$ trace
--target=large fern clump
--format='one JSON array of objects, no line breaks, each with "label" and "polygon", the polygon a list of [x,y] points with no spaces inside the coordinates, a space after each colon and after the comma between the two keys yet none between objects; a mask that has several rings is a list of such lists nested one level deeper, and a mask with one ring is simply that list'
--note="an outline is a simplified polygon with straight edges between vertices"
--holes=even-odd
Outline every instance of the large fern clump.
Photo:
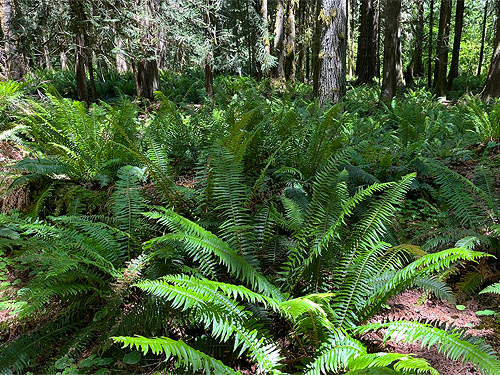
[{"label": "large fern clump", "polygon": [[130,140],[137,144],[138,127],[137,116],[137,108],[129,102],[124,102],[120,105],[112,106],[102,103],[89,109],[82,103],[47,94],[46,103],[41,104],[33,101],[29,101],[20,117],[28,128],[29,139],[23,141],[22,145],[30,150],[31,156],[15,165],[11,168],[30,173],[14,182],[17,186],[28,179],[33,180],[42,176],[61,179],[70,179],[76,181],[99,181],[103,185],[109,184],[110,179],[116,178],[116,172],[122,165],[138,163],[138,159],[133,153],[129,152],[127,147]]},{"label": "large fern clump", "polygon": [[[232,342],[232,350],[258,365],[257,373],[294,373],[299,369],[285,364],[283,349],[273,345],[273,336],[265,323],[269,318],[281,316],[293,326],[290,338],[307,361],[303,373],[318,374],[344,370],[356,371],[373,367],[390,368],[399,373],[437,373],[425,360],[403,354],[389,353],[370,354],[358,336],[364,332],[386,328],[391,332],[387,337],[396,337],[412,342],[422,340],[425,346],[431,346],[446,342],[441,351],[452,359],[461,358],[474,364],[487,373],[494,374],[499,369],[500,363],[488,349],[461,335],[417,322],[391,322],[384,326],[362,325],[394,294],[409,288],[420,287],[435,293],[439,298],[453,300],[450,289],[433,276],[461,260],[475,261],[485,255],[461,247],[417,257],[412,246],[389,244],[386,230],[414,177],[410,175],[397,182],[371,185],[350,195],[347,187],[348,173],[340,167],[346,155],[341,153],[332,157],[316,175],[311,190],[281,198],[285,213],[274,212],[270,226],[293,231],[293,241],[289,243],[285,263],[273,269],[279,269],[278,277],[262,273],[260,253],[262,244],[260,214],[252,219],[246,205],[252,190],[246,187],[235,157],[220,148],[211,169],[204,197],[213,199],[222,218],[212,232],[170,210],[160,210],[145,215],[165,226],[166,234],[147,242],[147,247],[153,249],[152,259],[181,246],[192,261],[186,270],[193,276],[183,274],[138,282],[137,287],[168,303],[175,309],[187,312],[214,339],[222,343]],[[201,347],[186,348],[186,343],[166,337],[153,338],[120,336],[113,338],[124,345],[177,358],[180,368],[203,369],[208,372],[235,373],[221,358],[208,357]],[[218,161],[225,165],[224,174],[219,174]]]}]

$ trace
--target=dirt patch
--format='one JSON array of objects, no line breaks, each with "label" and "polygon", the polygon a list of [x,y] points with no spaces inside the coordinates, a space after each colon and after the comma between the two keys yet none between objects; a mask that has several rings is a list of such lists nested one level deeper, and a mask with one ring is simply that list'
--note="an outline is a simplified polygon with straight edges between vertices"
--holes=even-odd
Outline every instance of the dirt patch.
[{"label": "dirt patch", "polygon": [[29,195],[25,188],[16,189],[7,194],[5,193],[15,177],[8,174],[9,170],[7,166],[21,160],[25,157],[25,153],[17,146],[8,142],[0,142],[0,212],[7,212],[12,209],[19,209],[25,206],[29,200]]},{"label": "dirt patch", "polygon": [[[498,326],[491,317],[479,317],[475,312],[484,309],[477,300],[472,299],[462,304],[466,308],[460,312],[455,305],[445,302],[428,299],[424,293],[419,291],[408,291],[390,299],[388,303],[389,309],[371,319],[371,323],[392,320],[437,321],[448,326],[452,325],[457,328],[465,328],[468,334],[485,339],[498,352]],[[382,344],[382,333],[372,333],[363,338],[375,346],[382,346],[384,351],[403,353],[411,353],[418,357],[428,360],[431,365],[439,371],[441,375],[481,375],[474,366],[456,361],[448,360],[434,348],[428,349],[422,349],[419,344],[409,344],[390,342]]]}]

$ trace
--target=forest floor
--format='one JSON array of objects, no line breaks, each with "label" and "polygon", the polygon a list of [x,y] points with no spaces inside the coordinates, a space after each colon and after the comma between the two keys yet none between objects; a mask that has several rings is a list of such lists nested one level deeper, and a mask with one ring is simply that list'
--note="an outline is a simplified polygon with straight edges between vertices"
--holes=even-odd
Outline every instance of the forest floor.
[{"label": "forest floor", "polygon": [[23,159],[25,156],[24,152],[17,147],[8,142],[0,142],[0,212],[7,212],[12,209],[24,207],[23,206],[27,203],[29,198],[26,189],[18,189],[10,194],[6,195],[4,194],[12,182],[12,177],[4,173],[9,171],[8,170],[7,166],[15,163]]},{"label": "forest floor", "polygon": [[[467,333],[473,336],[484,338],[493,348],[495,352],[500,353],[500,320],[492,316],[477,316],[476,311],[488,309],[495,309],[500,303],[498,299],[488,296],[481,299],[470,298],[461,305],[466,307],[461,311],[453,304],[429,298],[422,292],[415,290],[411,290],[391,298],[388,302],[388,308],[370,320],[370,322],[381,322],[389,320],[439,321],[448,327],[452,325],[456,328],[465,328]],[[472,365],[446,359],[434,347],[431,349],[421,348],[419,344],[408,344],[393,341],[382,344],[382,333],[372,333],[365,335],[364,339],[370,342],[373,346],[377,346],[384,351],[404,353],[411,353],[418,357],[427,359],[430,364],[439,371],[441,375],[481,375]]]},{"label": "forest floor", "polygon": [[[456,305],[430,298],[422,292],[416,290],[412,290],[391,298],[388,302],[388,307],[369,322],[381,322],[389,320],[399,320],[438,321],[448,326],[452,325],[457,328],[465,328],[470,335],[483,338],[492,346],[496,353],[500,353],[500,319],[493,316],[477,316],[476,311],[488,309],[496,310],[500,303],[499,299],[490,295],[478,298],[468,297],[467,301],[460,303],[466,308],[460,311]],[[456,361],[448,360],[434,348],[430,350],[423,348],[418,344],[407,344],[393,341],[383,344],[382,339],[382,333],[372,333],[364,336],[363,340],[369,343],[372,348],[382,351],[405,353],[411,353],[418,357],[427,359],[431,365],[439,371],[441,375],[481,375],[473,366]],[[0,195],[1,197],[12,181],[1,173],[7,171],[6,166],[23,159],[25,155],[17,148],[6,142],[0,142]],[[5,212],[13,208],[20,208],[26,205],[29,198],[22,188],[17,191],[10,193],[6,199],[0,199],[0,212]],[[10,323],[15,321],[15,316],[11,315],[10,310],[2,310],[0,314],[0,326],[8,324],[14,332],[14,326]],[[455,169],[467,177],[473,174],[475,164],[472,162],[456,165]],[[179,182],[179,184],[188,187],[192,187],[193,183],[192,179],[188,178]],[[495,176],[497,187],[500,187],[500,175]],[[500,148],[496,156],[500,159]],[[250,374],[251,372],[241,371]]]}]

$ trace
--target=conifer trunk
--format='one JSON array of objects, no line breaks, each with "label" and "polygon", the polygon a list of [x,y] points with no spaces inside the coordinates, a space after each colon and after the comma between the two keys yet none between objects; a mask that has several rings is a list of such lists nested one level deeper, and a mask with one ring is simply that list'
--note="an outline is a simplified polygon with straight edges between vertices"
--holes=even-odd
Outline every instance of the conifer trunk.
[{"label": "conifer trunk", "polygon": [[454,34],[454,41],[453,46],[452,59],[448,76],[448,81],[447,85],[448,90],[452,90],[453,82],[454,78],[458,77],[459,57],[461,41],[463,26],[464,16],[465,0],[457,0],[455,21]]},{"label": "conifer trunk", "polygon": [[358,78],[358,83],[368,84],[374,81],[372,80],[378,76],[377,67],[378,41],[378,18],[377,5],[375,0],[362,0],[360,8],[360,30],[358,40],[358,49],[356,65],[356,74]]},{"label": "conifer trunk", "polygon": [[278,0],[276,16],[274,38],[274,54],[277,58],[278,62],[275,72],[276,77],[280,78],[280,79],[284,77],[284,17],[285,11],[284,4],[283,0]]},{"label": "conifer trunk", "polygon": [[418,0],[417,5],[417,15],[415,31],[415,48],[414,52],[412,68],[412,72],[414,76],[424,76],[423,53],[424,25],[424,0]]},{"label": "conifer trunk", "polygon": [[284,69],[285,75],[286,80],[293,81],[295,80],[296,68],[295,60],[296,44],[296,24],[295,20],[296,6],[296,0],[290,0],[288,3],[288,12],[287,33],[286,44],[285,65]]},{"label": "conifer trunk", "polygon": [[495,39],[494,49],[493,53],[490,67],[486,82],[486,84],[482,94],[483,99],[487,101],[491,100],[493,98],[500,98],[500,0],[497,0],[496,4],[497,8],[497,19]]},{"label": "conifer trunk", "polygon": [[74,36],[75,64],[75,71],[77,83],[78,99],[87,103],[89,103],[89,98],[86,74],[87,59],[85,30],[83,23],[86,18],[82,2],[78,0],[70,0],[69,4],[71,9],[72,15],[71,25]]},{"label": "conifer trunk", "polygon": [[313,84],[313,94],[316,98],[319,95],[320,73],[321,64],[320,59],[321,39],[323,31],[322,28],[322,23],[320,17],[322,6],[322,0],[316,0],[315,11],[315,18],[314,16],[315,24],[312,47],[312,62]]},{"label": "conifer trunk", "polygon": [[[268,0],[261,0],[260,15],[261,13],[262,21],[263,34],[262,39],[262,46],[264,53],[267,59],[271,55],[270,46],[269,30],[268,19]],[[266,76],[269,72],[269,68],[266,66],[265,68],[261,69],[261,73]]]},{"label": "conifer trunk", "polygon": [[451,0],[441,0],[439,31],[437,43],[437,52],[435,84],[435,93],[443,97],[446,97],[447,85],[447,72],[448,62],[449,42],[449,38],[451,14],[452,5]]},{"label": "conifer trunk", "polygon": [[434,2],[435,1],[431,0],[430,3],[429,25],[428,46],[428,58],[427,65],[428,71],[427,70],[428,77],[428,81],[427,83],[429,90],[432,86],[432,63],[433,59],[432,55],[433,51],[433,37],[434,15]]},{"label": "conifer trunk", "polygon": [[481,43],[479,61],[478,65],[477,76],[480,76],[482,71],[482,67],[484,56],[485,37],[486,35],[486,27],[488,8],[489,2],[490,1],[486,0],[484,10],[482,25],[482,30]]},{"label": "conifer trunk", "polygon": [[323,4],[321,14],[321,18],[325,28],[325,32],[321,44],[320,58],[321,62],[319,92],[320,104],[337,103],[345,94],[346,82],[346,58],[347,36],[347,0],[323,0]]},{"label": "conifer trunk", "polygon": [[7,79],[18,80],[23,78],[25,72],[24,59],[18,47],[18,36],[15,28],[16,24],[15,4],[14,0],[2,0],[2,12],[1,25],[4,37],[4,44],[6,64],[5,68]]},{"label": "conifer trunk", "polygon": [[389,100],[393,98],[396,92],[398,77],[398,64],[400,60],[400,56],[398,56],[400,40],[399,41],[398,33],[400,20],[401,0],[397,0],[393,1],[390,1],[390,5],[386,6],[385,13],[384,53],[383,68],[383,79],[380,100]]}]

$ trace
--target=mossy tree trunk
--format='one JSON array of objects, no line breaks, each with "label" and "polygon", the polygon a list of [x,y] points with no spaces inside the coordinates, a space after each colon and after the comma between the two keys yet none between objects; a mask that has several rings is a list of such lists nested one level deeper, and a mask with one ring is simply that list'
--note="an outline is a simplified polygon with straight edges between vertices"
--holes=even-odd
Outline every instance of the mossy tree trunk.
[{"label": "mossy tree trunk", "polygon": [[274,39],[274,56],[277,58],[278,62],[277,66],[275,70],[275,76],[281,79],[284,77],[284,31],[285,13],[284,0],[278,0],[277,7],[275,24]]},{"label": "mossy tree trunk", "polygon": [[295,58],[296,46],[296,22],[295,18],[296,8],[296,0],[288,0],[288,16],[287,29],[285,61],[284,71],[286,80],[293,81],[295,80],[296,68]]},{"label": "mossy tree trunk", "polygon": [[14,80],[19,80],[23,78],[25,71],[24,57],[19,48],[19,44],[18,35],[16,29],[16,13],[15,11],[16,7],[15,0],[1,0],[1,25],[4,38],[5,62],[5,67],[4,67],[6,78]]},{"label": "mossy tree trunk", "polygon": [[325,32],[321,42],[321,50],[319,56],[321,65],[320,74],[319,92],[320,104],[337,103],[345,95],[346,81],[346,58],[347,36],[347,0],[323,0],[322,8],[320,13],[320,17],[325,29]]}]

